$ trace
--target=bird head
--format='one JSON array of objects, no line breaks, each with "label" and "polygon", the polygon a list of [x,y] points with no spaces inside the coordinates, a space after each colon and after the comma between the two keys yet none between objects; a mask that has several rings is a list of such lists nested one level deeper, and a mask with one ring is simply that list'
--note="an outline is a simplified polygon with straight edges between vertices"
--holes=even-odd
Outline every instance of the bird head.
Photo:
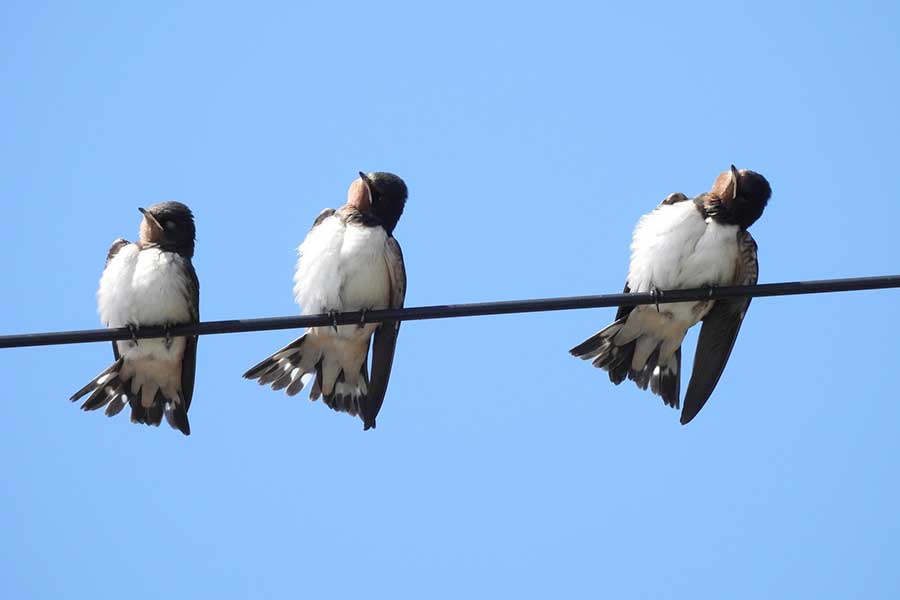
[{"label": "bird head", "polygon": [[745,169],[739,170],[732,164],[729,170],[720,174],[715,181],[710,193],[715,199],[718,206],[716,211],[712,211],[720,221],[738,225],[744,229],[752,225],[762,214],[771,195],[771,188],[765,177],[754,171]]},{"label": "bird head", "polygon": [[152,205],[148,208],[139,208],[143,218],[140,229],[140,238],[143,243],[154,243],[165,249],[177,252],[188,257],[193,256],[196,232],[193,216],[189,208],[180,202],[170,201]]}]

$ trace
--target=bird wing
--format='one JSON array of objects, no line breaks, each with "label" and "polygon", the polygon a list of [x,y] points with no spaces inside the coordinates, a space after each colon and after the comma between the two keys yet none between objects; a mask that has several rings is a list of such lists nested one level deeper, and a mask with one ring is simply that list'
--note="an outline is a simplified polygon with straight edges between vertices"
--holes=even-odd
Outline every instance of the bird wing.
[{"label": "bird wing", "polygon": [[[390,375],[401,321],[383,321],[375,332],[373,340],[372,352],[371,376],[368,388],[367,401],[362,414],[366,429],[375,426],[375,419],[383,403]],[[402,308],[405,300],[407,281],[401,247],[395,238],[387,237],[385,257],[390,279],[390,308],[395,309]]]},{"label": "bird wing", "polygon": [[321,224],[324,220],[333,215],[336,211],[332,208],[327,208],[322,210],[322,212],[318,215],[313,224],[311,230]]},{"label": "bird wing", "polygon": [[[185,336],[186,344],[182,361],[181,389],[185,404],[185,412],[189,409],[191,402],[195,383],[196,355],[198,335]],[[199,281],[195,270],[190,260],[186,258],[186,264],[189,280],[186,291],[191,309],[191,323],[199,322]]]},{"label": "bird wing", "polygon": [[105,266],[108,266],[109,262],[116,256],[120,249],[125,246],[129,245],[129,241],[123,238],[117,238],[112,244],[109,249],[107,257],[106,256]]},{"label": "bird wing", "polygon": [[[123,238],[117,238],[110,247],[105,262],[104,269],[108,266],[110,262],[118,253],[122,248],[130,244],[130,242]],[[112,346],[115,359],[118,361],[120,357],[116,341],[112,341]]]},{"label": "bird wing", "polygon": [[[684,399],[681,423],[686,425],[699,413],[714,389],[726,365],[751,299],[747,297],[716,300],[713,308],[703,320],[693,366],[691,379]],[[742,230],[736,235],[739,249],[737,267],[733,285],[755,285],[758,279],[758,269],[757,246],[749,232]]]},{"label": "bird wing", "polygon": [[667,205],[671,205],[680,202],[689,200],[689,198],[684,194],[680,192],[670,193],[661,203],[660,206]]},{"label": "bird wing", "polygon": [[[623,318],[627,317],[634,308],[634,306],[619,306],[615,318],[616,322],[617,321]],[[624,287],[623,293],[627,294],[631,292],[630,287],[627,281]]]}]

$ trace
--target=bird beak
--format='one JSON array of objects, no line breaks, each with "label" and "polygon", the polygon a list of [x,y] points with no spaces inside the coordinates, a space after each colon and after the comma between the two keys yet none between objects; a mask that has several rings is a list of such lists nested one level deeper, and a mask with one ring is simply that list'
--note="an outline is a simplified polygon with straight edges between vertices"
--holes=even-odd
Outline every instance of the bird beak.
[{"label": "bird beak", "polygon": [[160,231],[164,230],[160,223],[158,221],[150,212],[143,208],[139,207],[138,209],[142,214],[147,221],[153,226]]},{"label": "bird beak", "polygon": [[732,199],[737,197],[739,194],[738,186],[739,176],[738,171],[734,165],[732,164],[730,168],[732,180],[732,186],[733,192]]},{"label": "bird beak", "polygon": [[369,202],[370,206],[374,199],[373,188],[373,183],[371,180],[364,172],[360,171],[359,174],[360,178],[363,182],[368,193]]}]

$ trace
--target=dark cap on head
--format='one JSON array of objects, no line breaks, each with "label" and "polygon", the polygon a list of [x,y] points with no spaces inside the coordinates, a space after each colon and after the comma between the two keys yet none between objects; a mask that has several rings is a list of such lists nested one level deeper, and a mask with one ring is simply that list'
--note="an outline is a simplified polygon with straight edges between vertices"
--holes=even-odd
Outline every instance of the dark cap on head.
[{"label": "dark cap on head", "polygon": [[196,231],[192,211],[182,203],[174,201],[168,201],[152,205],[148,208],[138,208],[144,216],[141,226],[140,237],[142,242],[158,244],[163,249],[176,252],[188,258],[193,257]]},{"label": "dark cap on head", "polygon": [[371,213],[380,220],[385,230],[391,235],[403,212],[408,194],[407,186],[399,176],[386,172],[372,172],[368,174],[360,172],[360,177],[369,190],[371,199]]}]

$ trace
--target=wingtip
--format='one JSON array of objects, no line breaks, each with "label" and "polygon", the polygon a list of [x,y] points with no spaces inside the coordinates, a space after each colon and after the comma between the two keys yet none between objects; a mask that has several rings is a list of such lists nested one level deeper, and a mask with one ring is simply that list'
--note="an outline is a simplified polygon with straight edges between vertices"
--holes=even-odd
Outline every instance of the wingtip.
[{"label": "wingtip", "polygon": [[680,422],[682,426],[689,424],[699,413],[699,411],[691,413],[685,411],[681,414],[680,418]]},{"label": "wingtip", "polygon": [[176,420],[175,429],[179,431],[185,436],[190,436],[191,430],[188,418],[186,412],[180,414]]},{"label": "wingtip", "polygon": [[691,422],[702,410],[709,399],[709,395],[699,398],[693,392],[690,386],[682,403],[683,408],[680,419],[681,424],[685,425]]}]

